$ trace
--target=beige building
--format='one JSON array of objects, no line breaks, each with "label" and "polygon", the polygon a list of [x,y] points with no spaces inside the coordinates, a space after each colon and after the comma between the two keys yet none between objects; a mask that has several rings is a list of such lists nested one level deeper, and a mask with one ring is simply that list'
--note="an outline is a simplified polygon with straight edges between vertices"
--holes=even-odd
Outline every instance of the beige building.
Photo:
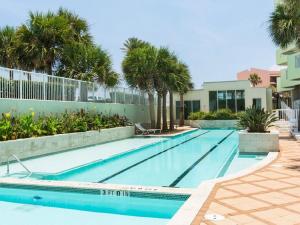
[{"label": "beige building", "polygon": [[[186,119],[191,112],[205,111],[203,112],[216,111],[219,109],[227,108],[232,110],[234,112],[244,111],[248,107],[255,105],[256,107],[263,108],[269,111],[273,110],[272,109],[272,92],[271,88],[257,87],[252,87],[248,80],[238,80],[234,81],[205,82],[204,82],[201,89],[193,90],[190,91],[184,95],[184,114]],[[175,118],[179,119],[180,102],[180,98],[177,93],[174,97],[174,107],[176,107],[175,114]]]}]

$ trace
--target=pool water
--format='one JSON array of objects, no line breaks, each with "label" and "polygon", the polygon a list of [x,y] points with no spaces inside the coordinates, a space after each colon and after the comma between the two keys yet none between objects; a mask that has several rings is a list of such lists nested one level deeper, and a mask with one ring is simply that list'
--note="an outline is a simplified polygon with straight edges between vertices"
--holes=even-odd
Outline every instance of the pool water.
[{"label": "pool water", "polygon": [[[108,192],[92,191],[77,192],[73,191],[68,192],[61,190],[44,190],[0,187],[0,207],[2,216],[1,221],[7,221],[8,225],[17,224],[21,224],[40,225],[42,220],[43,225],[48,224],[65,225],[72,221],[72,225],[79,224],[79,221],[89,225],[96,224],[100,225],[115,224],[120,224],[121,220],[123,225],[145,224],[153,225],[158,224],[166,224],[168,221],[182,205],[189,196],[167,196],[162,195],[144,196],[140,193],[128,193],[108,194]],[[60,218],[61,221],[58,220],[54,223],[52,216]],[[3,218],[7,215],[7,219]],[[73,218],[78,218],[78,221]]]},{"label": "pool water", "polygon": [[[165,139],[153,144],[144,146],[114,157],[60,173],[42,176],[41,179],[54,180],[66,180],[105,183],[153,186],[178,187],[189,187],[187,188],[197,187],[202,181],[215,178],[241,170],[253,164],[258,162],[256,155],[245,155],[243,159],[247,159],[247,163],[240,163],[238,155],[238,135],[236,131],[232,130],[199,130],[194,131],[179,135],[173,138]],[[233,161],[235,166],[230,166]]]}]

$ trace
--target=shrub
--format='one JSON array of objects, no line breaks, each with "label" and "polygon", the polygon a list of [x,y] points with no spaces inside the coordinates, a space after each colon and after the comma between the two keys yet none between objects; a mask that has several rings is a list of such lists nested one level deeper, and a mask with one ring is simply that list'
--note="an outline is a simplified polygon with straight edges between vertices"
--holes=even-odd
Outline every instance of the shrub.
[{"label": "shrub", "polygon": [[259,109],[256,107],[246,108],[245,112],[241,113],[239,117],[238,126],[243,129],[247,129],[249,133],[250,132],[257,132],[262,133],[267,132],[268,128],[272,126],[272,124],[278,120],[278,119],[275,115],[275,114],[268,112],[263,109]]},{"label": "shrub", "polygon": [[195,112],[190,114],[189,117],[190,120],[233,120],[238,118],[237,113],[233,113],[231,110],[227,109],[221,109],[221,110],[214,112]]},{"label": "shrub", "polygon": [[0,119],[0,141],[12,140],[12,139],[33,137],[49,135],[61,134],[65,133],[82,132],[90,130],[99,130],[103,128],[109,128],[128,125],[129,123],[126,117],[118,116],[120,115],[106,116],[101,114],[93,113],[88,113],[82,110],[80,112],[70,113],[65,112],[65,113],[57,115],[39,116],[35,116],[34,112],[14,117],[9,113],[2,114],[2,116]]}]

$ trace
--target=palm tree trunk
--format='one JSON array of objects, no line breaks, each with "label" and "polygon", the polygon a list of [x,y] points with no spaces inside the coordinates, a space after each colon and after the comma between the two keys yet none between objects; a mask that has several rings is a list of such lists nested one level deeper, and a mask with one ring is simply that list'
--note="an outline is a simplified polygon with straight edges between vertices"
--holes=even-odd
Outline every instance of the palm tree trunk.
[{"label": "palm tree trunk", "polygon": [[168,129],[167,122],[167,108],[166,104],[167,100],[166,102],[167,95],[166,97],[167,93],[165,91],[162,96],[163,98],[162,114],[162,122],[163,120],[162,130],[166,130]]},{"label": "palm tree trunk", "polygon": [[156,125],[156,129],[161,129],[161,120],[162,108],[161,95],[162,94],[158,93],[157,104],[157,118]]},{"label": "palm tree trunk", "polygon": [[149,108],[150,118],[151,124],[151,128],[155,128],[155,114],[154,101],[154,97],[153,93],[148,92],[150,93],[148,93],[149,103]]},{"label": "palm tree trunk", "polygon": [[171,131],[174,130],[174,114],[173,99],[173,92],[171,91],[169,91],[169,96],[170,104],[169,102],[170,106],[170,126],[169,128]]},{"label": "palm tree trunk", "polygon": [[179,126],[184,126],[184,101],[183,94],[180,94],[180,117]]}]

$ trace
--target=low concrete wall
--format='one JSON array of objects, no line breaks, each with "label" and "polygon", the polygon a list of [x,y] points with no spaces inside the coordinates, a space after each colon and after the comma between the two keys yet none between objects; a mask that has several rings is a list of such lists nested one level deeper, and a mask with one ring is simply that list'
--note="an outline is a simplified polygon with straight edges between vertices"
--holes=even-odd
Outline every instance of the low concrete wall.
[{"label": "low concrete wall", "polygon": [[279,133],[276,131],[272,131],[269,133],[249,133],[246,131],[240,131],[239,134],[239,151],[242,152],[254,152],[259,153],[274,152],[278,152],[279,150]]},{"label": "low concrete wall", "polygon": [[209,128],[236,128],[237,126],[237,120],[189,120],[189,122],[188,122],[191,127],[198,128],[204,128],[202,129]]},{"label": "low concrete wall", "polygon": [[135,130],[134,126],[129,126],[125,127],[120,127],[107,129],[103,129],[99,132],[100,131],[91,131],[57,135],[40,137],[34,138],[22,139],[0,142],[0,162],[4,162],[7,161],[7,158],[14,154],[21,159],[38,156],[46,154],[54,153],[71,149],[76,148],[117,140],[130,137],[134,135]]},{"label": "low concrete wall", "polygon": [[132,122],[136,122],[149,123],[150,120],[148,106],[146,105],[123,104],[113,103],[105,103],[83,102],[59,101],[35,100],[6,99],[0,99],[0,114],[8,112],[12,112],[18,114],[27,113],[31,111],[31,110],[38,114],[62,113],[66,111],[71,112],[78,111],[82,109],[86,111],[93,111],[107,115],[119,114],[120,115],[125,116]]}]

